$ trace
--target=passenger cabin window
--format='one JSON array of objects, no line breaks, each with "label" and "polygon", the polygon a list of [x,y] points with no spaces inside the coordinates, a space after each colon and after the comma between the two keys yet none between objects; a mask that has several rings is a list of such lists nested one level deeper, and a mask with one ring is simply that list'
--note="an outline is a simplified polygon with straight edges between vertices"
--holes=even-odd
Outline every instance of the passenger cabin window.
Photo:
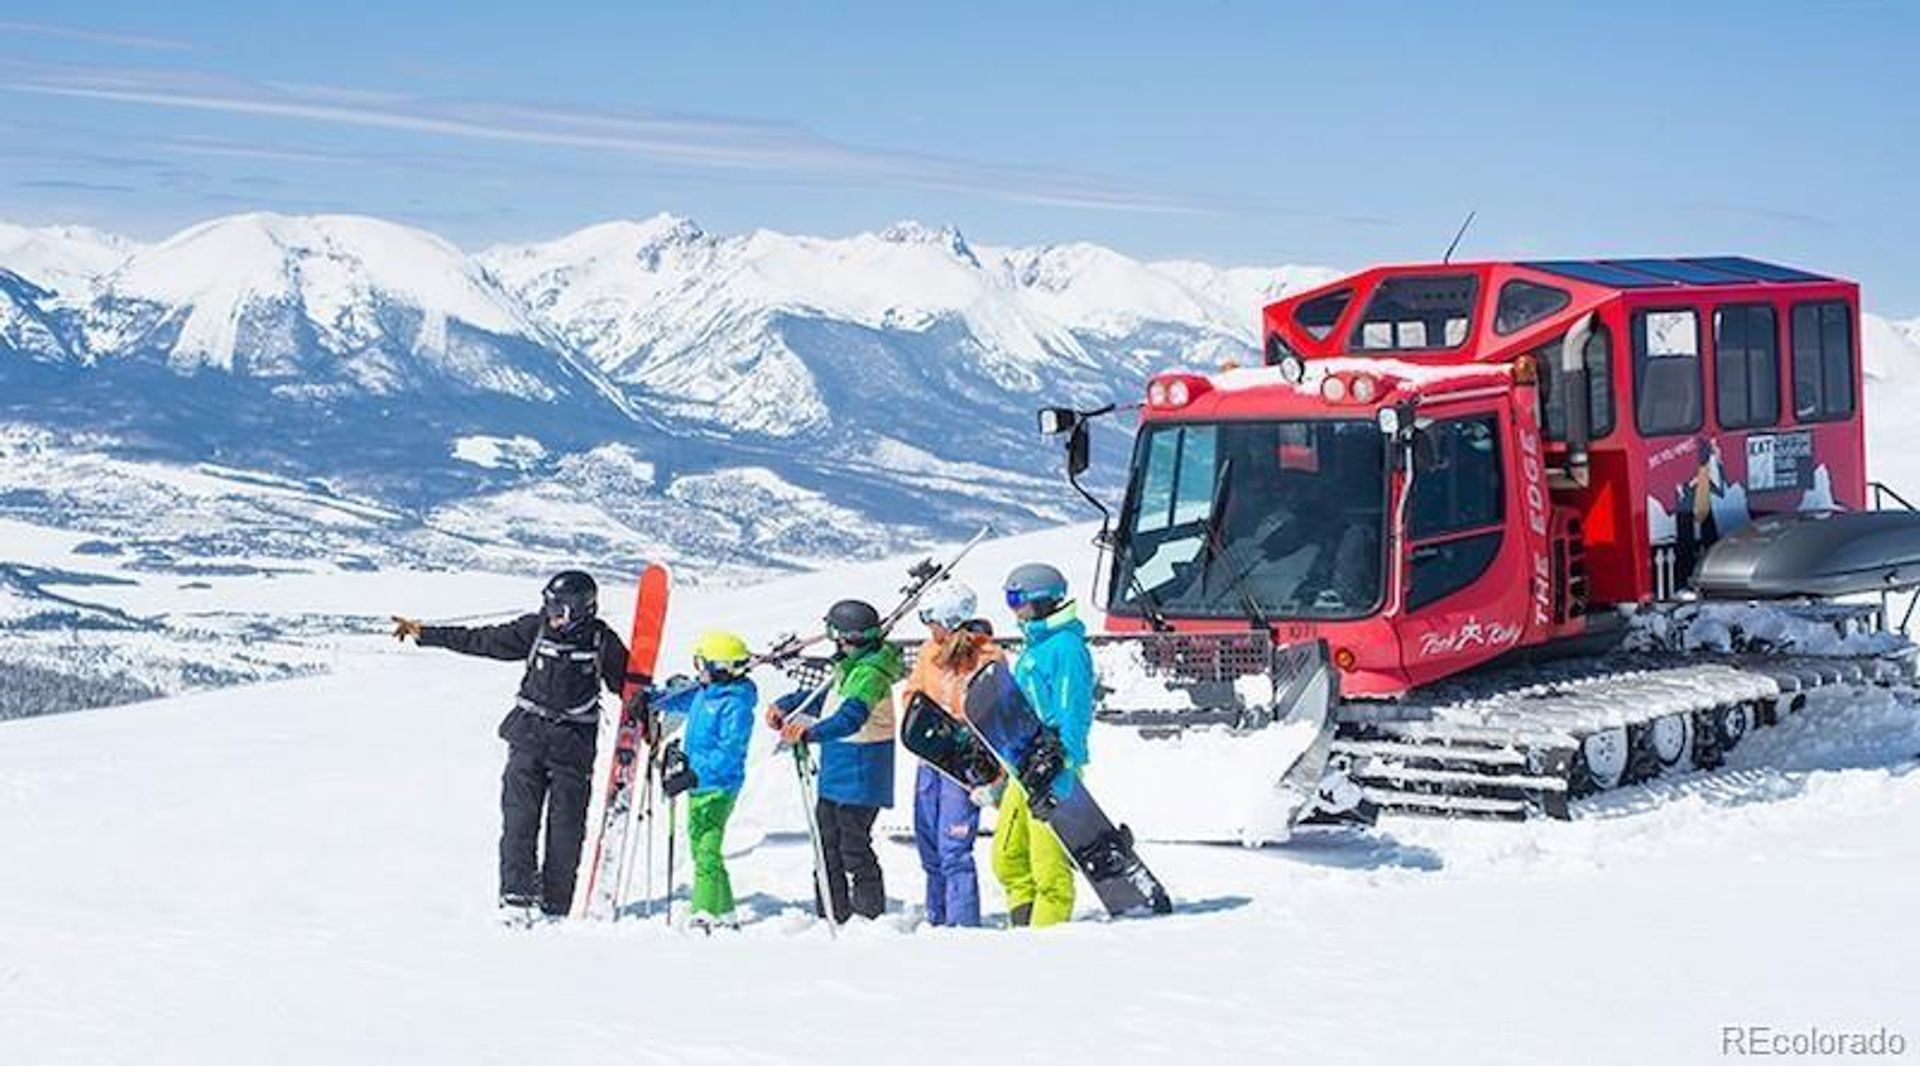
[{"label": "passenger cabin window", "polygon": [[1500,289],[1494,325],[1495,332],[1503,336],[1516,332],[1565,308],[1570,302],[1570,294],[1565,290],[1524,280],[1514,279],[1503,284]]},{"label": "passenger cabin window", "polygon": [[1776,313],[1771,305],[1734,305],[1715,310],[1714,374],[1716,389],[1716,418],[1723,429],[1747,429],[1777,425],[1780,411]]},{"label": "passenger cabin window", "polygon": [[1702,391],[1697,313],[1690,310],[1636,311],[1632,319],[1635,389],[1636,423],[1642,436],[1667,436],[1697,431],[1702,425]]},{"label": "passenger cabin window", "polygon": [[1414,542],[1408,605],[1413,611],[1469,586],[1488,570],[1501,544],[1504,490],[1496,420],[1490,416],[1436,422],[1420,431],[1423,438],[1416,444],[1416,467],[1410,504],[1409,533]]},{"label": "passenger cabin window", "polygon": [[1351,289],[1343,289],[1305,301],[1296,306],[1293,317],[1296,325],[1317,340],[1323,340],[1331,334],[1350,303],[1353,294]]},{"label": "passenger cabin window", "polygon": [[1349,350],[1365,352],[1456,348],[1465,343],[1470,335],[1478,282],[1473,274],[1390,277],[1378,284],[1348,344]]},{"label": "passenger cabin window", "polygon": [[1791,318],[1795,418],[1803,422],[1840,420],[1850,417],[1854,411],[1852,316],[1846,303],[1841,301],[1795,304]]},{"label": "passenger cabin window", "polygon": [[[1605,327],[1596,325],[1583,350],[1583,361],[1586,369],[1589,439],[1598,441],[1613,432],[1615,421],[1612,385],[1612,359],[1610,333]],[[1531,352],[1541,378],[1544,433],[1548,440],[1566,441],[1566,377],[1562,369],[1564,335]]]}]

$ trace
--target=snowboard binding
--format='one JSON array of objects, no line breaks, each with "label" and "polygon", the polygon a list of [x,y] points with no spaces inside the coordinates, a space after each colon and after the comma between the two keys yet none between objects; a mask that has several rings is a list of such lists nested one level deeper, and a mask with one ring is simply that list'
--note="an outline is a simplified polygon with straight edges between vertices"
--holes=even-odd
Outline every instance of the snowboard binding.
[{"label": "snowboard binding", "polygon": [[1050,728],[1042,728],[1035,737],[1033,746],[1016,770],[1016,775],[1028,795],[1030,807],[1035,817],[1043,821],[1047,819],[1059,801],[1053,786],[1066,766],[1066,754],[1058,733]]}]

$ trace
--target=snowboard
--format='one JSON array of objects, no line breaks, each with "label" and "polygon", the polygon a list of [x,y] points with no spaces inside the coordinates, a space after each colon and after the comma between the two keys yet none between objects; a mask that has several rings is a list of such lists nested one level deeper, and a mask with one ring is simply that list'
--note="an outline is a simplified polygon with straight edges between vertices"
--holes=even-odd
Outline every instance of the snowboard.
[{"label": "snowboard", "polygon": [[635,610],[630,633],[626,679],[621,694],[620,716],[602,787],[598,791],[600,817],[583,852],[583,865],[573,906],[574,917],[612,917],[617,911],[621,880],[619,867],[629,850],[625,847],[627,835],[632,831],[635,796],[642,767],[640,751],[644,717],[653,714],[645,696],[657,664],[671,586],[670,572],[663,566],[650,563],[640,576]]},{"label": "snowboard", "polygon": [[1143,909],[1162,915],[1173,910],[1167,891],[1135,851],[1131,830],[1114,824],[1075,773],[1059,768],[1058,743],[1033,710],[1006,664],[995,662],[979,670],[969,682],[965,709],[967,718],[1007,772],[1027,788],[1030,807],[1056,834],[1111,915],[1117,916]]},{"label": "snowboard", "polygon": [[900,725],[901,740],[907,750],[948,778],[968,790],[992,784],[1002,776],[1001,766],[993,752],[971,727],[953,717],[923,693],[916,693],[909,703]]}]

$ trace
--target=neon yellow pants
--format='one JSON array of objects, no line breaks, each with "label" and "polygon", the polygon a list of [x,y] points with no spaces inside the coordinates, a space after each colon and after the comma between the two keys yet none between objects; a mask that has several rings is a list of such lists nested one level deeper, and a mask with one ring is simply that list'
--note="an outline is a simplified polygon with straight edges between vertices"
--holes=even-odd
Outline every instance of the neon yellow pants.
[{"label": "neon yellow pants", "polygon": [[1038,927],[1060,923],[1071,919],[1075,893],[1075,868],[1071,858],[1052,830],[1032,816],[1026,794],[1017,782],[1008,782],[995,825],[992,849],[992,868],[1004,891],[1009,911],[1031,904],[1031,925]]}]

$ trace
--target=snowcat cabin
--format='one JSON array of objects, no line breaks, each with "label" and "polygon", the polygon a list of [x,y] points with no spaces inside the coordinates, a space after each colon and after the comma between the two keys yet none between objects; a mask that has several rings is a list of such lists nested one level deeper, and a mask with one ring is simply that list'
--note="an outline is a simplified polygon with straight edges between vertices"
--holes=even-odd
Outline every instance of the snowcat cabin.
[{"label": "snowcat cabin", "polygon": [[[1264,312],[1267,363],[1328,358],[1384,358],[1430,366],[1506,363],[1539,378],[1539,419],[1544,431],[1551,498],[1566,535],[1552,550],[1585,563],[1584,597],[1599,605],[1668,599],[1687,584],[1706,549],[1761,515],[1865,507],[1867,502],[1856,284],[1741,257],[1454,264],[1377,268],[1271,305]],[[1576,332],[1586,340],[1569,364],[1564,341]],[[1586,398],[1569,408],[1570,391]]]},{"label": "snowcat cabin", "polygon": [[1435,364],[1339,357],[1289,366],[1161,375],[1149,384],[1128,493],[1119,518],[1108,598],[1109,627],[1120,632],[1158,624],[1190,632],[1269,629],[1283,645],[1326,640],[1347,695],[1395,695],[1520,647],[1579,631],[1566,579],[1548,574],[1554,532],[1532,379],[1505,364]]}]

